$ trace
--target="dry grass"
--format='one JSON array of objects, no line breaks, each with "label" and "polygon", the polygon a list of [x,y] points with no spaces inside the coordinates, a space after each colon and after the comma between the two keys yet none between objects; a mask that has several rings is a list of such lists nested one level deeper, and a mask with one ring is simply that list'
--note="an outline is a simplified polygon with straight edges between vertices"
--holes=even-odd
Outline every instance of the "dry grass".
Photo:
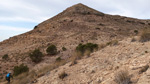
[{"label": "dry grass", "polygon": [[140,42],[143,42],[150,41],[150,28],[146,28],[144,29],[143,29],[140,35]]},{"label": "dry grass", "polygon": [[106,47],[108,45],[104,44],[100,44],[99,47],[99,49],[102,49]]},{"label": "dry grass", "polygon": [[[25,84],[30,83],[36,79],[42,76],[43,76],[50,71],[56,68],[58,68],[58,67],[63,65],[69,62],[74,60],[75,64],[76,62],[76,60],[78,56],[76,57],[72,57],[65,60],[57,61],[53,64],[45,66],[38,71],[37,72],[33,71],[26,73],[24,73],[14,78],[13,82],[11,83],[14,84]],[[63,76],[60,78],[63,79]],[[76,55],[78,55],[77,53]]]},{"label": "dry grass", "polygon": [[113,40],[106,43],[106,45],[108,45],[113,46],[118,44],[118,40]]},{"label": "dry grass", "polygon": [[56,62],[53,64],[46,66],[42,68],[38,71],[37,72],[33,71],[26,73],[24,73],[14,78],[13,82],[11,83],[14,84],[25,84],[30,83],[36,79],[40,77],[45,75],[46,73],[54,69],[67,63],[67,61],[66,60],[62,60],[58,62]]},{"label": "dry grass", "polygon": [[75,60],[73,60],[70,65],[71,66],[75,65],[76,63],[77,65],[77,61]]},{"label": "dry grass", "polygon": [[115,74],[115,82],[118,84],[130,84],[131,83],[131,79],[130,81],[131,77],[132,76],[130,76],[128,71],[126,70],[121,70]]},{"label": "dry grass", "polygon": [[86,50],[84,54],[84,55],[80,52],[79,51],[75,51],[72,55],[72,57],[67,60],[70,60],[71,62],[70,66],[77,64],[77,60],[79,60],[83,58],[85,56],[89,57],[91,53],[89,50]]},{"label": "dry grass", "polygon": [[58,67],[63,65],[67,63],[67,61],[66,60],[62,60],[60,61],[56,61],[55,63],[44,67],[37,72],[37,76],[40,77],[44,75],[48,72],[56,68],[58,68]]},{"label": "dry grass", "polygon": [[22,74],[18,76],[13,79],[12,84],[26,84],[30,82],[34,79],[36,78],[36,74],[35,71],[30,71],[32,72],[27,72]]},{"label": "dry grass", "polygon": [[85,55],[82,55],[82,53],[78,51],[75,51],[72,55],[73,57],[72,58],[76,60],[80,59]]}]

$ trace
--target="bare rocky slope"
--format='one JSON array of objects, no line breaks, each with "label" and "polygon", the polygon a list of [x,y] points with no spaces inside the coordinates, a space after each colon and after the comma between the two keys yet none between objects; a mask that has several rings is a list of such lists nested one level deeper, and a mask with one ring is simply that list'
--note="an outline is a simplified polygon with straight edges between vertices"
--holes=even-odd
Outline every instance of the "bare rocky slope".
[{"label": "bare rocky slope", "polygon": [[[134,36],[135,34],[135,30],[139,31],[144,28],[150,26],[150,20],[140,20],[138,19],[125,17],[117,15],[110,15],[102,13],[86,6],[82,4],[78,4],[68,8],[59,14],[39,24],[32,30],[26,33],[16,36],[10,38],[1,42],[0,43],[0,57],[7,53],[10,59],[7,61],[5,61],[0,58],[1,67],[0,70],[1,75],[5,75],[8,71],[12,70],[14,66],[23,63],[27,65],[31,68],[35,65],[29,58],[28,54],[35,49],[38,48],[45,54],[47,53],[45,51],[49,44],[55,44],[60,52],[57,56],[53,57],[49,57],[45,55],[44,59],[41,63],[37,64],[34,68],[40,68],[40,66],[47,65],[53,63],[57,57],[61,56],[64,60],[72,56],[72,52],[74,51],[76,46],[80,43],[89,43],[87,42],[95,43],[99,44],[106,43],[114,39],[117,39],[120,43],[122,40],[123,44],[122,42],[119,46],[112,46],[108,47],[103,50],[100,50],[94,53],[93,53],[91,57],[80,60],[79,59],[79,64],[76,65],[72,67],[68,67],[68,64],[64,65],[66,66],[58,67],[62,69],[63,67],[67,69],[70,75],[67,80],[63,82],[60,80],[56,80],[57,74],[53,73],[54,71],[50,75],[39,78],[38,81],[39,84],[56,84],[62,84],[60,83],[67,84],[78,84],[83,83],[88,84],[88,82],[92,83],[92,79],[93,81],[100,80],[95,78],[97,78],[101,77],[100,81],[106,81],[108,75],[108,78],[113,79],[111,75],[116,70],[113,69],[107,72],[105,72],[108,67],[116,66],[123,67],[120,62],[122,62],[127,61],[129,63],[128,61],[132,60],[135,55],[131,57],[131,53],[136,54],[137,45],[141,45],[142,43],[135,42],[130,44],[130,41],[124,41],[124,39],[129,39],[129,38]],[[92,67],[96,72],[91,76],[89,76],[90,70],[86,73],[86,68],[90,68],[92,71]],[[123,45],[128,47],[127,48],[127,49],[131,49],[132,52],[126,51],[126,53],[124,53],[125,48],[127,47],[122,47]],[[61,49],[63,46],[67,48],[67,51],[63,52]],[[129,58],[126,56],[122,58],[121,56],[128,53],[131,58]],[[46,77],[52,77],[52,74],[54,75],[52,80],[47,80]],[[123,60],[116,61],[118,58],[123,59],[125,59],[123,58],[127,57],[124,61]],[[107,63],[107,59],[111,59],[110,60],[111,63]],[[137,50],[137,53],[142,54],[142,49],[141,52]],[[80,70],[84,69],[83,73],[81,73],[80,74]],[[102,78],[107,74],[108,74],[106,78]],[[98,66],[97,71],[95,70],[96,66]],[[75,75],[77,79],[73,80]],[[143,49],[147,48],[146,44]],[[61,71],[56,70],[56,73],[59,72]],[[124,49],[121,51],[117,51],[117,49],[119,50]],[[82,79],[79,77],[83,75]],[[106,58],[106,63],[104,62],[105,60]],[[101,62],[96,62],[96,61],[100,61]],[[71,82],[68,81],[72,80]],[[42,81],[47,81],[47,83],[46,82]],[[141,47],[143,46],[138,46]],[[121,54],[116,54],[119,53]],[[110,84],[112,83],[107,83]]]}]

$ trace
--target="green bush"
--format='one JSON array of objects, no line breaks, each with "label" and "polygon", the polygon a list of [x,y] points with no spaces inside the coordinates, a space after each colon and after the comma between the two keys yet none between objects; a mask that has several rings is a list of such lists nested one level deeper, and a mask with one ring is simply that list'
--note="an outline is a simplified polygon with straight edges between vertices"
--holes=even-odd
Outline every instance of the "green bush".
[{"label": "green bush", "polygon": [[23,64],[22,64],[18,66],[15,66],[13,70],[14,72],[14,76],[17,76],[22,73],[26,72],[30,71],[29,70],[28,66],[26,66]]},{"label": "green bush", "polygon": [[134,30],[134,32],[137,36],[138,33],[138,30]]},{"label": "green bush", "polygon": [[6,54],[1,58],[5,60],[8,59],[8,54]]},{"label": "green bush", "polygon": [[93,52],[95,48],[97,50],[98,49],[98,45],[96,44],[90,43],[86,43],[88,44],[79,44],[76,48],[76,50],[81,52],[82,54],[86,53],[84,52],[87,51],[87,50],[91,52]]},{"label": "green bush", "polygon": [[64,47],[62,47],[62,50],[64,51],[68,50]]},{"label": "green bush", "polygon": [[49,55],[53,55],[57,54],[57,49],[55,45],[50,45],[46,50],[46,51]]},{"label": "green bush", "polygon": [[38,63],[41,61],[42,61],[42,57],[43,57],[42,51],[41,53],[39,49],[35,49],[32,53],[29,54],[30,57],[33,62]]}]

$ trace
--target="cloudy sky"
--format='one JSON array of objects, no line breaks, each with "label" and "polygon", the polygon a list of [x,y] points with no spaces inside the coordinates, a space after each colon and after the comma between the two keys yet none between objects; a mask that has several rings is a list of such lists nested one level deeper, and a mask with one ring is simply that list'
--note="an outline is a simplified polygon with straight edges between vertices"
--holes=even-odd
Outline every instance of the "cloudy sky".
[{"label": "cloudy sky", "polygon": [[150,10],[149,12],[150,4],[150,0],[0,0],[0,41],[2,41],[9,38],[10,37],[32,30],[34,26],[45,20],[50,18],[56,15],[66,9],[66,8],[78,3],[82,3],[99,11],[105,13],[115,15],[119,15],[137,18],[142,19],[150,19]]}]

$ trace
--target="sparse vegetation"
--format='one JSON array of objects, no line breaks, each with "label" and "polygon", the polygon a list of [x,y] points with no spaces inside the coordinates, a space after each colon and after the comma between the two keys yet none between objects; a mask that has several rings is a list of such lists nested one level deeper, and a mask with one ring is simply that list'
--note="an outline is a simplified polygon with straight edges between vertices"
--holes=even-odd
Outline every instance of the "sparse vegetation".
[{"label": "sparse vegetation", "polygon": [[113,46],[118,44],[118,40],[113,40],[106,43],[106,45],[108,45]]},{"label": "sparse vegetation", "polygon": [[134,30],[134,32],[137,36],[138,33],[138,30]]},{"label": "sparse vegetation", "polygon": [[62,47],[62,50],[64,51],[68,50],[64,47]]},{"label": "sparse vegetation", "polygon": [[94,29],[99,30],[101,29],[97,27]]},{"label": "sparse vegetation", "polygon": [[142,30],[140,37],[140,41],[143,42],[150,41],[150,28],[146,28]]},{"label": "sparse vegetation", "polygon": [[14,72],[14,74],[12,75],[17,76],[22,73],[26,72],[30,71],[29,70],[28,66],[26,66],[23,64],[22,64],[18,66],[15,66],[13,70]]},{"label": "sparse vegetation", "polygon": [[99,47],[99,49],[102,49],[106,47],[108,45],[106,44],[100,44]]},{"label": "sparse vegetation", "polygon": [[82,54],[86,53],[84,52],[88,50],[91,52],[93,52],[93,51],[98,49],[98,45],[96,44],[90,43],[86,43],[88,44],[80,44],[76,47],[76,51],[81,52]]},{"label": "sparse vegetation", "polygon": [[59,57],[55,59],[57,60],[55,61],[60,62],[62,60],[61,57]]},{"label": "sparse vegetation", "polygon": [[73,60],[77,60],[82,58],[84,55],[79,51],[75,51],[73,54]]},{"label": "sparse vegetation", "polygon": [[78,63],[77,62],[76,60],[72,60],[71,64],[68,66],[72,66]]},{"label": "sparse vegetation", "polygon": [[55,45],[50,45],[46,50],[46,52],[50,55],[56,55],[57,53],[57,49]]},{"label": "sparse vegetation", "polygon": [[36,73],[33,69],[32,71],[23,73],[15,77],[14,78],[11,84],[27,84],[32,82],[33,84],[33,81],[36,77]]},{"label": "sparse vegetation", "polygon": [[29,54],[30,57],[33,62],[38,63],[42,61],[42,57],[43,57],[42,51],[41,53],[39,49],[35,49],[32,53]]},{"label": "sparse vegetation", "polygon": [[131,42],[135,42],[137,40],[133,37],[131,40]]},{"label": "sparse vegetation", "polygon": [[130,78],[131,80],[131,76],[130,76],[128,71],[126,70],[122,70],[118,72],[115,74],[115,82],[118,84],[130,84],[131,82]]},{"label": "sparse vegetation", "polygon": [[40,77],[44,75],[46,73],[56,68],[58,68],[58,67],[63,65],[67,63],[69,59],[68,58],[66,62],[66,60],[62,60],[58,62],[53,63],[49,65],[45,66],[42,68],[37,72],[37,76]]},{"label": "sparse vegetation", "polygon": [[8,59],[8,54],[6,54],[1,58],[4,60]]},{"label": "sparse vegetation", "polygon": [[147,71],[147,70],[149,67],[149,65],[144,65],[146,66],[143,66],[139,72],[139,74],[143,73],[143,72]]},{"label": "sparse vegetation", "polygon": [[62,79],[63,79],[67,76],[69,75],[65,72],[61,72],[63,73],[59,74],[59,78]]}]

